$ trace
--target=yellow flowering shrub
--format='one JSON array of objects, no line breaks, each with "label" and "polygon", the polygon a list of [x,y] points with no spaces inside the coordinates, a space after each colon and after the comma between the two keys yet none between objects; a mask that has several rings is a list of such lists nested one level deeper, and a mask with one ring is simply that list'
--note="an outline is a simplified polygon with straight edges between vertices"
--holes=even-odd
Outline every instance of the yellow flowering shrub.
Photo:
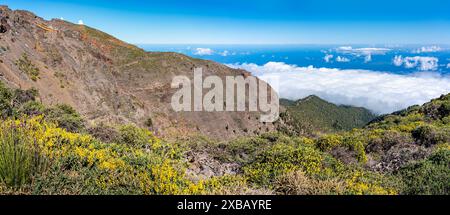
[{"label": "yellow flowering shrub", "polygon": [[122,143],[137,147],[152,147],[152,149],[156,149],[160,147],[161,147],[160,140],[154,137],[152,133],[146,129],[142,129],[132,125],[124,125],[119,127],[119,138],[115,141]]},{"label": "yellow flowering shrub", "polygon": [[343,141],[343,137],[340,135],[336,134],[333,134],[329,135],[325,135],[318,139],[316,144],[319,149],[323,151],[327,151],[337,146],[338,146],[342,145]]},{"label": "yellow flowering shrub", "polygon": [[142,173],[137,176],[142,178],[140,186],[144,190],[146,194],[150,194],[154,193],[161,194],[176,194],[174,195],[183,194],[200,194],[204,192],[204,188],[203,181],[197,183],[193,183],[188,180],[184,178],[184,174],[177,170],[169,163],[171,162],[166,160],[159,166],[155,167],[151,169],[151,174]]},{"label": "yellow flowering shrub", "polygon": [[410,122],[412,123],[407,123],[394,126],[390,129],[395,130],[402,132],[410,132],[419,127],[426,124],[423,122]]},{"label": "yellow flowering shrub", "polygon": [[[3,121],[0,125],[0,131],[5,129],[12,125],[21,126],[26,135],[33,139],[40,149],[40,153],[51,160],[49,164],[59,168],[52,168],[58,173],[44,173],[45,177],[49,178],[48,174],[56,174],[60,177],[79,177],[83,180],[74,184],[59,184],[61,190],[70,189],[64,186],[81,186],[85,190],[73,191],[68,193],[90,193],[94,194],[103,193],[170,194],[192,194],[204,192],[202,182],[194,183],[186,179],[181,167],[177,168],[179,162],[177,159],[179,151],[173,146],[163,143],[149,132],[135,128],[127,127],[127,131],[133,130],[132,135],[125,136],[128,142],[135,141],[136,144],[118,143],[103,143],[86,134],[72,133],[45,121],[41,115],[32,118],[16,120],[11,119]],[[139,136],[133,136],[137,132]]]},{"label": "yellow flowering shrub", "polygon": [[322,163],[323,158],[321,153],[312,146],[279,143],[271,147],[257,156],[253,162],[243,168],[245,174],[249,179],[250,182],[261,184],[267,186],[269,186],[277,176],[292,171],[301,170],[308,174],[315,174],[320,172],[323,166]]},{"label": "yellow flowering shrub", "polygon": [[321,137],[316,141],[316,145],[320,150],[325,152],[333,149],[337,147],[345,147],[356,152],[356,157],[359,162],[363,163],[367,162],[367,157],[365,153],[365,149],[364,140],[366,139],[358,129],[354,129],[353,131],[341,134],[333,134],[325,135]]},{"label": "yellow flowering shrub", "polygon": [[376,180],[371,180],[369,181],[365,176],[366,173],[358,170],[353,172],[353,173],[349,178],[345,180],[346,191],[348,194],[359,195],[395,195],[399,193],[395,190],[396,189],[383,187],[379,181],[378,184]]}]

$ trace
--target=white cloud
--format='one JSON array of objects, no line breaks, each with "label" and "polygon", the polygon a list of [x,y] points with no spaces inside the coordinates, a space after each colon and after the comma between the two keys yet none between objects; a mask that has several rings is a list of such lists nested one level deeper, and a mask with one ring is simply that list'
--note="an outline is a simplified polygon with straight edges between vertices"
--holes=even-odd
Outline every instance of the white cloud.
[{"label": "white cloud", "polygon": [[78,23],[78,25],[84,25],[84,24],[83,20],[79,20]]},{"label": "white cloud", "polygon": [[383,55],[388,52],[392,50],[391,49],[385,48],[354,48],[350,46],[343,46],[337,48],[336,51],[342,53],[351,54],[359,56],[364,55],[364,56],[371,55]]},{"label": "white cloud", "polygon": [[366,63],[373,61],[372,60],[372,55],[370,54],[368,55],[366,55],[364,61]]},{"label": "white cloud", "polygon": [[393,64],[396,66],[401,66],[403,63],[403,57],[401,55],[399,56],[396,55],[393,60]]},{"label": "white cloud", "polygon": [[404,65],[405,68],[416,68],[416,67],[420,70],[424,71],[435,70],[437,69],[439,65],[438,62],[438,58],[434,57],[424,57],[420,56],[408,57],[404,57],[404,59],[401,55],[399,56],[395,56],[393,60],[393,64],[396,66],[400,66]]},{"label": "white cloud", "polygon": [[447,66],[447,68],[450,68],[450,63],[448,63]]},{"label": "white cloud", "polygon": [[330,54],[326,54],[324,58],[323,58],[325,62],[328,62],[326,63],[330,62],[330,61],[334,56]]},{"label": "white cloud", "polygon": [[222,52],[218,54],[225,57],[228,56],[230,54],[229,51],[225,50]]},{"label": "white cloud", "polygon": [[215,52],[212,49],[208,48],[196,48],[194,52],[194,55],[201,55],[199,56],[206,55],[211,55]]},{"label": "white cloud", "polygon": [[350,62],[350,59],[349,59],[345,57],[338,56],[336,59],[337,62]]},{"label": "white cloud", "polygon": [[353,50],[352,46],[342,46],[337,49],[339,50],[345,51],[349,51]]},{"label": "white cloud", "polygon": [[442,48],[438,46],[425,46],[418,49],[414,50],[413,49],[413,53],[423,53],[438,52],[442,50]]},{"label": "white cloud", "polygon": [[250,72],[264,80],[268,80],[270,84],[271,77],[278,76],[279,93],[281,97],[291,99],[299,99],[314,94],[328,101],[338,104],[344,104],[365,107],[377,113],[389,113],[417,104],[422,104],[443,94],[450,92],[450,77],[442,76],[431,73],[424,72],[408,75],[402,75],[365,70],[344,70],[327,68],[301,67],[290,65],[280,62],[270,62],[264,65],[248,64],[239,64],[227,65],[232,67],[244,69]]},{"label": "white cloud", "polygon": [[372,61],[372,55],[383,55],[390,51],[391,51],[391,49],[385,48],[354,48],[350,46],[340,46],[342,47],[338,47],[336,50],[338,53],[349,54],[359,57],[363,56],[364,58],[364,62],[367,63],[371,61]]}]

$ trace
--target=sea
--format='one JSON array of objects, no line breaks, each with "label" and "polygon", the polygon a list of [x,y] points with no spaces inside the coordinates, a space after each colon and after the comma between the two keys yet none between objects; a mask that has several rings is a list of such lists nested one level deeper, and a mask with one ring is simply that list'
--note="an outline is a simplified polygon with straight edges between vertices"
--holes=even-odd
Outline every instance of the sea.
[{"label": "sea", "polygon": [[412,105],[424,103],[443,94],[450,93],[450,46],[433,44],[419,45],[350,45],[346,44],[328,45],[224,45],[199,44],[139,44],[138,46],[147,51],[170,52],[181,53],[192,57],[210,60],[235,68],[245,69],[260,78],[277,87],[280,97],[295,100],[303,98],[309,95],[315,95],[335,104],[364,107],[377,114],[385,114],[400,110]]}]

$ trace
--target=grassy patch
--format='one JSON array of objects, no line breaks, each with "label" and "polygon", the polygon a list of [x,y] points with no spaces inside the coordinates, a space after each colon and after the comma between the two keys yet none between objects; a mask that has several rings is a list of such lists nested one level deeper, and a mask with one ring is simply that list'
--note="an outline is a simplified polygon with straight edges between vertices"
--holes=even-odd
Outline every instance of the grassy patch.
[{"label": "grassy patch", "polygon": [[40,73],[39,68],[36,67],[31,61],[26,53],[23,53],[21,57],[14,63],[18,66],[19,70],[28,75],[28,76],[31,80],[36,81],[39,79],[39,75]]}]

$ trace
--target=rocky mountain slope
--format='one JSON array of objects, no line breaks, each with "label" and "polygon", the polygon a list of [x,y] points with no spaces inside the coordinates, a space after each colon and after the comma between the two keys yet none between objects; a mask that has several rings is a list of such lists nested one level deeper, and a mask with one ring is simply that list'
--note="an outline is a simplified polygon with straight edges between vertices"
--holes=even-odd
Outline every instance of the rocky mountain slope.
[{"label": "rocky mountain slope", "polygon": [[143,126],[148,126],[159,136],[174,136],[181,137],[196,134],[222,139],[270,131],[274,129],[274,125],[258,122],[259,113],[249,112],[182,112],[174,113],[170,107],[171,96],[175,91],[169,87],[173,77],[179,75],[193,76],[193,68],[202,67],[204,75],[249,75],[246,71],[229,68],[214,62],[196,59],[176,53],[147,52],[137,47],[121,41],[107,34],[87,26],[73,24],[62,20],[54,19],[47,21],[28,11],[14,11],[5,6],[0,6],[0,79],[10,87],[25,89],[36,88],[40,94],[40,99],[44,104],[51,105],[62,103],[71,105],[87,119],[91,125],[102,123],[133,123]]}]

